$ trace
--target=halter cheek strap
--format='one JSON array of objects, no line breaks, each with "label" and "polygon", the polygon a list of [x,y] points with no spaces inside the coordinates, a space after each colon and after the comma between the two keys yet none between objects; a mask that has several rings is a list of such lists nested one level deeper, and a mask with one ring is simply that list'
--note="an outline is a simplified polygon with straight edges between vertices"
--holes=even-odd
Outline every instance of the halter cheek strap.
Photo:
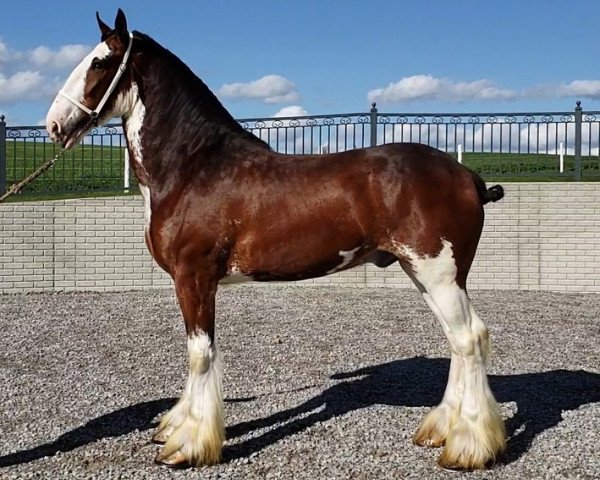
[{"label": "halter cheek strap", "polygon": [[90,109],[77,100],[72,97],[63,90],[62,89],[58,92],[61,95],[73,104],[82,110],[93,118],[97,118],[102,110],[108,99],[115,89],[117,84],[125,70],[132,46],[133,40],[133,34],[129,31],[129,43],[121,63],[113,79],[106,92],[94,110]]}]

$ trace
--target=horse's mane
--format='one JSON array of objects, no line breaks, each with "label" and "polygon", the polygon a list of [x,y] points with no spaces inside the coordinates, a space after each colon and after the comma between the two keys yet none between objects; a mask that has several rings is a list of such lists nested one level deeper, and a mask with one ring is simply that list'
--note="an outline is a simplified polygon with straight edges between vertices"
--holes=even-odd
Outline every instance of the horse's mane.
[{"label": "horse's mane", "polygon": [[158,60],[144,77],[144,91],[139,93],[144,97],[158,96],[161,110],[160,121],[167,123],[189,139],[193,138],[204,146],[218,144],[236,139],[250,141],[254,146],[270,149],[268,144],[243,128],[231,115],[207,86],[184,62],[149,36],[134,30],[134,39],[141,44],[141,51]]}]

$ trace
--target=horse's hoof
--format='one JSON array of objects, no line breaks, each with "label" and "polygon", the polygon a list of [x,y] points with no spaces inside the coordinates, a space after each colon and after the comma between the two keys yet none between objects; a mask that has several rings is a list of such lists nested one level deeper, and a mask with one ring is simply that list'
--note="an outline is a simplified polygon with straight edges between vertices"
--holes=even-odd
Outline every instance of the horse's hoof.
[{"label": "horse's hoof", "polygon": [[454,472],[470,472],[478,470],[490,470],[495,464],[495,459],[482,460],[476,461],[475,459],[457,458],[453,458],[446,453],[448,453],[445,449],[437,461],[438,466],[444,470]]},{"label": "horse's hoof", "polygon": [[413,440],[415,444],[419,446],[426,447],[434,448],[443,447],[445,444],[445,439],[443,438],[431,439],[433,438],[421,439],[414,438]]},{"label": "horse's hoof", "polygon": [[432,447],[430,448],[440,447],[444,446],[446,442],[445,436],[441,434],[437,428],[435,422],[427,422],[420,426],[418,431],[414,434],[412,439],[414,444],[423,447]]},{"label": "horse's hoof", "polygon": [[159,430],[152,436],[151,441],[152,443],[160,445],[164,445],[172,433],[174,429],[170,427],[166,427]]},{"label": "horse's hoof", "polygon": [[437,463],[440,468],[446,471],[451,472],[457,473],[464,472],[470,472],[478,470],[488,470],[494,468],[495,462],[491,460],[482,465],[476,466],[471,466],[467,467],[453,463],[445,463],[440,459]]},{"label": "horse's hoof", "polygon": [[442,470],[453,473],[457,473],[468,472],[473,471],[473,469],[466,469],[461,467],[457,465],[443,465],[439,462],[438,461],[438,465]]},{"label": "horse's hoof", "polygon": [[438,459],[437,463],[440,468],[446,471],[451,472],[469,472],[474,470],[474,468],[467,467],[462,465],[455,461],[450,461],[444,458],[443,453]]},{"label": "horse's hoof", "polygon": [[170,456],[163,458],[160,451],[156,456],[154,462],[159,465],[164,466],[175,469],[185,469],[190,467],[190,465],[186,458],[180,451],[177,451]]}]

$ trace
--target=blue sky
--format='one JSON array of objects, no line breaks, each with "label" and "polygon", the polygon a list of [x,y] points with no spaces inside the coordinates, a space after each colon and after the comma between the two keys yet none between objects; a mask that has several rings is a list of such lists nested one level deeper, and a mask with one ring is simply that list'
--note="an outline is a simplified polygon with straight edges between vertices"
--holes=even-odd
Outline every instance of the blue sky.
[{"label": "blue sky", "polygon": [[100,39],[94,15],[97,9],[111,26],[118,6],[125,10],[130,28],[149,34],[184,60],[212,89],[236,118],[306,113],[311,114],[367,111],[375,99],[381,112],[482,112],[571,111],[576,100],[581,99],[585,110],[600,110],[600,2],[590,0],[568,1],[547,0],[339,1],[316,0],[290,1],[134,1],[130,0],[91,2],[64,0],[57,2],[29,2],[26,13],[16,2],[5,5],[0,20],[0,114],[5,114],[10,124],[40,123],[54,95],[76,62]]}]

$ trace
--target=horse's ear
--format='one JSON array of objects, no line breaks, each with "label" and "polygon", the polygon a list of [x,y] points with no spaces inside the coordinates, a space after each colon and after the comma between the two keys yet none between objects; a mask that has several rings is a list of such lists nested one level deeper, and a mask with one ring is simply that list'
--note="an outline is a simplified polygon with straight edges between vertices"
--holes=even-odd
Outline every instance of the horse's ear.
[{"label": "horse's ear", "polygon": [[104,23],[101,19],[98,12],[96,12],[96,17],[101,33],[103,37],[109,34],[112,30],[109,26]]},{"label": "horse's ear", "polygon": [[124,13],[119,7],[115,20],[115,26],[114,30],[120,35],[128,35],[127,25],[127,21]]}]

